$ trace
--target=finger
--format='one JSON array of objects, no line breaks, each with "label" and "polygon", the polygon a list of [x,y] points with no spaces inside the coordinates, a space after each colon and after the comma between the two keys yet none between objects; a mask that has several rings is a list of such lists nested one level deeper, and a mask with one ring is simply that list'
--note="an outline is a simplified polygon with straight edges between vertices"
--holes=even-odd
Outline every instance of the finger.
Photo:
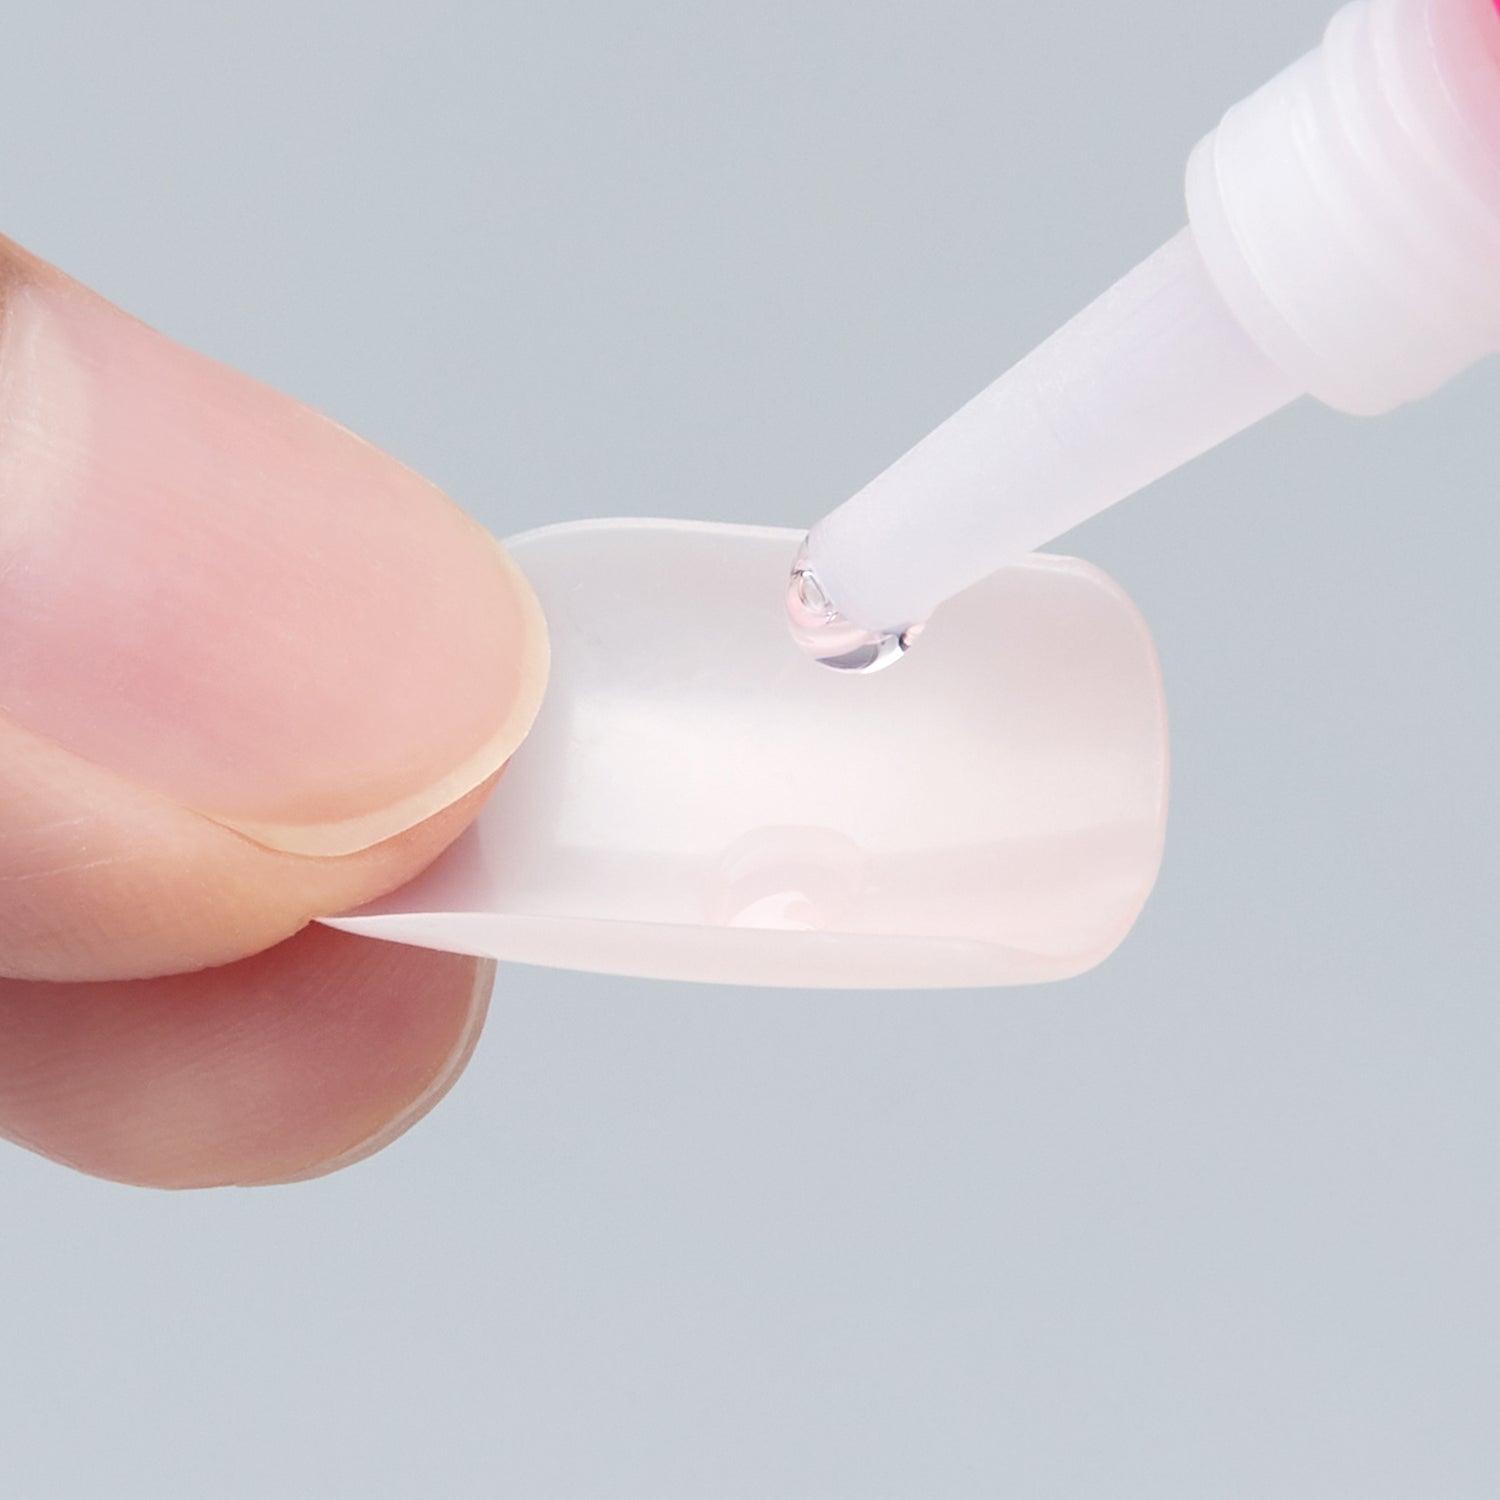
[{"label": "finger", "polygon": [[153,980],[79,985],[0,980],[0,1135],[87,1173],[136,1184],[178,1188],[283,1181],[327,1172],[367,1156],[404,1132],[438,1101],[461,1072],[482,1026],[494,970],[489,962],[356,938],[315,927],[273,950],[223,969]]},{"label": "finger", "polygon": [[[413,870],[463,824],[446,811],[492,777],[530,726],[545,677],[545,633],[532,592],[489,536],[426,482],[319,415],[156,334],[23,252],[0,241],[0,968],[50,978],[146,973],[248,953],[291,932],[314,911],[359,901]],[[124,886],[138,879],[159,915],[147,921]],[[191,931],[209,907],[218,914],[212,934]],[[143,934],[120,937],[132,918],[144,921]]]},{"label": "finger", "polygon": [[22,978],[69,980],[131,978],[217,966],[276,944],[304,927],[310,915],[343,911],[402,883],[427,863],[467,824],[488,791],[489,782],[405,833],[356,854],[326,859],[278,854],[171,802],[0,722],[0,973]]}]

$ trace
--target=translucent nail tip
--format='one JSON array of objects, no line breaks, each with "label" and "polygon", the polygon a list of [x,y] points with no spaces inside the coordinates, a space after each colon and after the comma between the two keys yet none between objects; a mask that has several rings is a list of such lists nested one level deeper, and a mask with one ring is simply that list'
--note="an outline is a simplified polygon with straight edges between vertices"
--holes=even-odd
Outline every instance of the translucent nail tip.
[{"label": "translucent nail tip", "polygon": [[553,676],[539,717],[473,829],[417,881],[334,925],[380,937],[519,962],[649,977],[750,984],[864,988],[994,985],[1060,978],[1092,966],[1120,941],[1148,896],[1160,857],[1166,798],[1166,724],[1155,657],[1141,619],[1108,578],[1073,559],[1033,557],[948,603],[902,671],[857,679],[825,671],[788,641],[782,601],[794,532],[666,521],[570,523],[511,540],[512,556],[534,585],[552,631]]}]

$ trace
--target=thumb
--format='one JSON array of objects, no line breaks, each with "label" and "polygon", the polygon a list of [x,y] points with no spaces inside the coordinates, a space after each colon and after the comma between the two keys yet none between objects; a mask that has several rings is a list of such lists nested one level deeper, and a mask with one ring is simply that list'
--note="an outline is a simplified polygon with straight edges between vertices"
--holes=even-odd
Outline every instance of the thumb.
[{"label": "thumb", "polygon": [[545,681],[545,632],[533,594],[496,543],[431,485],[322,416],[157,334],[12,245],[0,240],[0,973],[49,979],[124,977],[229,960],[280,940],[318,911],[353,904],[406,878],[457,832],[530,725]]}]

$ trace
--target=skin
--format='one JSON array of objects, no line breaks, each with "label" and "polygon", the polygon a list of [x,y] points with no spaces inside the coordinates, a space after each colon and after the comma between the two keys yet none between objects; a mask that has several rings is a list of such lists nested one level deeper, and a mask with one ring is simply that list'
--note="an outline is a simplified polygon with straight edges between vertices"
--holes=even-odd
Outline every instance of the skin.
[{"label": "skin", "polygon": [[378,1150],[429,1110],[460,1073],[482,1025],[494,970],[476,960],[361,940],[307,925],[400,885],[433,859],[470,822],[535,715],[546,677],[546,632],[530,588],[491,538],[432,486],[324,417],[157,334],[14,245],[0,240],[0,1135],[82,1171],[166,1188],[278,1182],[320,1175]]}]

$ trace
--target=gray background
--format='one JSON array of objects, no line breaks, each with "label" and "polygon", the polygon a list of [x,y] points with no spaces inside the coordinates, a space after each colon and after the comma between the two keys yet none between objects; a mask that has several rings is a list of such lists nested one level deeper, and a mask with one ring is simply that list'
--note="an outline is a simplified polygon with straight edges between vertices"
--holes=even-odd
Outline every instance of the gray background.
[{"label": "gray background", "polygon": [[[1122,580],[1156,631],[1174,720],[1174,807],[1161,885],[1128,944],[1096,974],[1058,987],[961,994],[757,994],[509,969],[473,1067],[439,1113],[385,1155],[334,1180],[277,1190],[163,1196],[83,1180],[13,1150],[0,1157],[0,1486],[8,1496],[990,1497],[1492,1496],[1500,1483],[1500,1253],[1494,642],[1500,370],[1491,365],[1424,406],[1372,423],[1301,405],[1082,530],[1071,543]],[[593,514],[655,513],[797,524],[840,499],[1179,225],[1185,153],[1222,108],[1314,41],[1322,3],[718,0],[246,6],[15,0],[0,45],[2,228],[166,331],[312,401],[429,473],[500,532]]]}]

